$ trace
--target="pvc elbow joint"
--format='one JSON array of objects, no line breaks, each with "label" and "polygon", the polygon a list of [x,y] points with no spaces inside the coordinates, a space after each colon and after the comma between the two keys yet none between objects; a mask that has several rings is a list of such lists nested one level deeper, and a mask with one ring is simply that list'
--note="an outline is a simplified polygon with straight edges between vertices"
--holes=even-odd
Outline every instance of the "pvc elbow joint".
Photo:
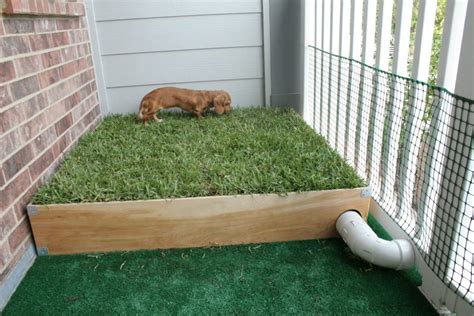
[{"label": "pvc elbow joint", "polygon": [[411,268],[415,263],[415,253],[413,247],[409,241],[401,239],[397,239],[389,241],[379,238],[363,219],[356,211],[348,211],[340,215],[336,223],[337,230],[351,250],[355,254],[367,261],[375,265],[398,270],[403,270]]}]

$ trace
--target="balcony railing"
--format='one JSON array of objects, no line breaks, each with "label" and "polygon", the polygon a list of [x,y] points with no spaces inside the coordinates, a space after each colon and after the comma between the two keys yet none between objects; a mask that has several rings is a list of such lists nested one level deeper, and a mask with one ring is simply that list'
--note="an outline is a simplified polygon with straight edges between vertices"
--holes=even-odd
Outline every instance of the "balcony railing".
[{"label": "balcony railing", "polygon": [[[433,37],[437,12],[437,1],[421,0],[379,0],[316,0],[306,2],[305,110],[304,119],[319,133],[369,182],[375,201],[408,236],[416,246],[425,265],[447,286],[470,305],[474,305],[474,223],[473,218],[474,196],[474,58],[474,1],[448,0],[444,15],[443,31],[437,67],[436,83],[428,84],[433,55],[438,58],[433,49]],[[441,294],[432,300],[446,300],[446,294]]]}]

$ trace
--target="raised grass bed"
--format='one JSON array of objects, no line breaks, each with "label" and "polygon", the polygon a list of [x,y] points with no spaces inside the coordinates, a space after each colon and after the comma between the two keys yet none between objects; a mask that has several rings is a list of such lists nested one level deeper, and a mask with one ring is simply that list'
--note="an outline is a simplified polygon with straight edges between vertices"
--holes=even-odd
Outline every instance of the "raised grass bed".
[{"label": "raised grass bed", "polygon": [[347,209],[356,209],[367,217],[369,198],[362,193],[364,183],[348,165],[292,110],[252,108],[235,110],[231,115],[217,116],[210,113],[200,121],[188,114],[170,113],[164,115],[164,122],[144,125],[137,123],[135,115],[107,117],[97,130],[86,135],[75,150],[70,153],[50,183],[40,188],[29,207],[29,214],[37,246],[42,253],[70,253],[119,250],[186,247],[324,238],[336,236],[335,219]]}]

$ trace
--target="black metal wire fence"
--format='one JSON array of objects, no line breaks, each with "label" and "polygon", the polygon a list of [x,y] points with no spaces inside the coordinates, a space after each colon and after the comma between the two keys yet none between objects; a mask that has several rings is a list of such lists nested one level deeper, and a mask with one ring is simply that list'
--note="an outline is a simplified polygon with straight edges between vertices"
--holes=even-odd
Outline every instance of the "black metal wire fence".
[{"label": "black metal wire fence", "polygon": [[389,215],[414,241],[429,267],[449,286],[474,306],[474,223],[473,219],[474,197],[474,101],[453,94],[445,89],[383,71],[354,60],[331,54],[315,47],[309,46],[309,72],[306,84],[309,116],[314,129],[319,133],[370,183],[374,198]]}]

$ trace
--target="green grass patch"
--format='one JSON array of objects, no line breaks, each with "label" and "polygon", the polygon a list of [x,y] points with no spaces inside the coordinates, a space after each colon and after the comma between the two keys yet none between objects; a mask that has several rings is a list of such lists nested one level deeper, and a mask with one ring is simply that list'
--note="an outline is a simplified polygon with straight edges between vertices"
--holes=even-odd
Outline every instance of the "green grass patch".
[{"label": "green grass patch", "polygon": [[165,113],[163,123],[152,122],[146,126],[138,122],[135,115],[117,115],[106,117],[99,127],[82,138],[79,145],[69,154],[49,184],[42,186],[33,199],[33,203],[40,204],[148,199],[263,193],[282,193],[287,192],[362,187],[364,183],[344,160],[291,109],[236,109],[229,115],[217,116],[209,112],[202,121],[184,113]]},{"label": "green grass patch", "polygon": [[38,257],[4,311],[4,315],[135,315],[139,314],[168,315],[322,315],[437,315],[430,305],[405,273],[376,267],[351,255],[341,238],[321,241],[307,241],[209,248],[130,252],[105,254]]}]

